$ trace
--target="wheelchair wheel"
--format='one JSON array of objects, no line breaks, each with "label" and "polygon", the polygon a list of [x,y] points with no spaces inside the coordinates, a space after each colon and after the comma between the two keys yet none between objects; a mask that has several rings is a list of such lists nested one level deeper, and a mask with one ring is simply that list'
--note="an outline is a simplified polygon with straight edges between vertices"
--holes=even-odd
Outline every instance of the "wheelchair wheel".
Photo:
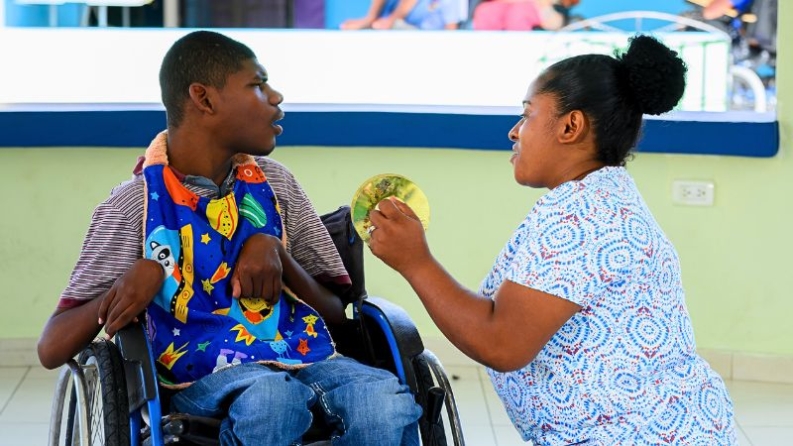
[{"label": "wheelchair wheel", "polygon": [[[123,359],[114,343],[104,339],[96,339],[91,345],[80,353],[77,362],[84,373],[87,390],[86,409],[88,413],[89,441],[81,444],[111,446],[130,445],[130,435],[127,392],[125,382]],[[81,445],[77,425],[76,408],[77,400],[76,393],[73,387],[71,394],[68,409],[66,445]]]},{"label": "wheelchair wheel", "polygon": [[[432,386],[427,394],[435,393],[436,401],[438,396],[442,394],[443,404],[446,409],[446,420],[449,429],[444,429],[442,418],[438,417],[438,422],[434,425],[428,425],[427,430],[430,435],[423,443],[430,445],[447,445],[447,435],[451,435],[451,444],[455,446],[465,446],[465,443],[458,410],[452,387],[444,370],[438,358],[429,350],[425,349],[416,359],[416,373],[422,377],[421,381],[426,383],[419,386],[428,385]],[[436,406],[430,410],[436,410],[439,414],[442,407]],[[435,430],[440,430],[442,435],[437,434]],[[429,395],[428,401],[434,399]],[[424,435],[424,428],[421,433]]]},{"label": "wheelchair wheel", "polygon": [[424,411],[419,421],[419,428],[423,445],[432,446],[443,446],[447,445],[446,436],[443,423],[443,418],[438,416],[437,421],[430,419],[431,415],[429,405],[431,389],[436,387],[430,367],[424,357],[418,356],[415,360],[415,371],[418,390],[416,394],[417,401]]}]

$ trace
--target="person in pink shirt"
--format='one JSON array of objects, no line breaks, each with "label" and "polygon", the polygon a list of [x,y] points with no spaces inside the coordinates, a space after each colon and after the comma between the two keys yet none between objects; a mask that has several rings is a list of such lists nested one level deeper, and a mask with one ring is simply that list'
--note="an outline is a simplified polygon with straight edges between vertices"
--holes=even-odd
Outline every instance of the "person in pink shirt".
[{"label": "person in pink shirt", "polygon": [[528,31],[536,29],[555,30],[565,25],[567,18],[567,11],[572,7],[578,4],[580,0],[485,0],[475,7],[473,15],[473,30],[497,30]]}]

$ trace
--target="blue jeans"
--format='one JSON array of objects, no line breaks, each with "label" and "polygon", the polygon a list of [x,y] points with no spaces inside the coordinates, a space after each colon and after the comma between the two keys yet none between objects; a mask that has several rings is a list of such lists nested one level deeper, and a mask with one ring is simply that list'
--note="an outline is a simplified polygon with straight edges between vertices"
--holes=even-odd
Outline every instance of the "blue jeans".
[{"label": "blue jeans", "polygon": [[170,402],[174,410],[199,416],[222,418],[220,440],[222,445],[261,445],[274,446],[301,445],[301,438],[312,424],[312,406],[318,405],[330,426],[336,427],[331,440],[334,446],[398,445],[419,446],[417,421],[421,414],[421,410],[407,386],[400,384],[395,376],[388,371],[366,366],[344,356],[319,362],[295,371],[284,371],[253,363],[230,367],[206,376],[175,395]]}]

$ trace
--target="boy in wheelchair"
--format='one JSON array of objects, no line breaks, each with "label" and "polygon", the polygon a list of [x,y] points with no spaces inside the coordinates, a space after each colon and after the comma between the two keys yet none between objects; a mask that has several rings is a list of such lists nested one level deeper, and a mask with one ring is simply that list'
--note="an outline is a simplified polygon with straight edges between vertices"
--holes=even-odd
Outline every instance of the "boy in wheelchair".
[{"label": "boy in wheelchair", "polygon": [[109,198],[96,208],[78,262],[54,313],[45,326],[37,349],[43,366],[56,369],[85,348],[102,328],[109,337],[144,313],[160,384],[176,391],[170,401],[174,411],[221,419],[220,440],[223,445],[296,445],[312,423],[312,409],[334,428],[333,445],[418,445],[417,421],[422,412],[407,387],[388,371],[370,367],[338,354],[325,323],[336,324],[346,320],[341,299],[328,290],[349,284],[349,278],[325,227],[298,183],[285,167],[266,157],[273,151],[283,113],[278,106],[284,98],[268,84],[267,73],[247,46],[215,32],[197,31],[180,38],[166,53],[159,76],[169,129],[153,139],[134,178],[114,189]]}]

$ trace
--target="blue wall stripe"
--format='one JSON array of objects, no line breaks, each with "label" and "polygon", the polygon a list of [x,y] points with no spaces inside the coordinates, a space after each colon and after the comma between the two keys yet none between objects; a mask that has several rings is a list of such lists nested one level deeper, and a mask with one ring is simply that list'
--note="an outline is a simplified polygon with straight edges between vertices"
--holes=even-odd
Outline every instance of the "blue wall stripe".
[{"label": "blue wall stripe", "polygon": [[[432,113],[354,111],[290,111],[282,123],[286,131],[279,139],[279,145],[422,147],[491,150],[510,150],[511,146],[506,134],[517,120],[517,116]],[[0,110],[0,147],[145,147],[166,124],[163,110],[114,110],[34,111]],[[644,136],[639,145],[640,152],[768,157],[775,156],[779,148],[779,122],[710,122],[657,120],[645,121]]]}]

